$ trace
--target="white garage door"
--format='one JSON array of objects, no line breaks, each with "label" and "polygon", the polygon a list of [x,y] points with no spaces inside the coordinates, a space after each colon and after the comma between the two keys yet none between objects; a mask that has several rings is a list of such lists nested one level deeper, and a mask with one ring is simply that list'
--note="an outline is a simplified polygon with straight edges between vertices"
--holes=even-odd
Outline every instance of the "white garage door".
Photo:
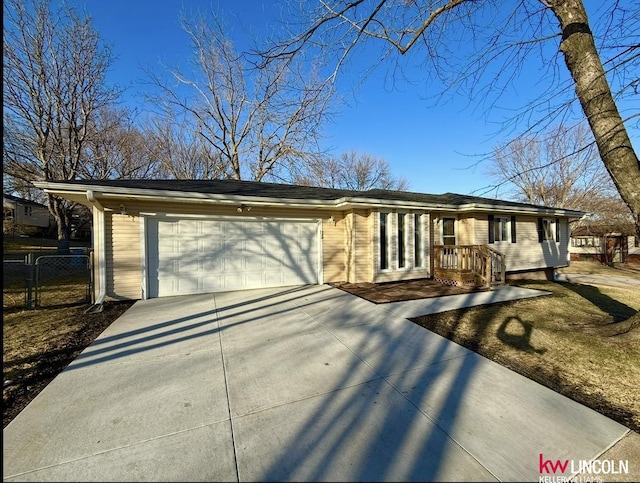
[{"label": "white garage door", "polygon": [[318,283],[318,227],[315,221],[274,220],[270,221],[237,221],[182,219],[150,219],[147,226],[149,298],[176,295]]}]

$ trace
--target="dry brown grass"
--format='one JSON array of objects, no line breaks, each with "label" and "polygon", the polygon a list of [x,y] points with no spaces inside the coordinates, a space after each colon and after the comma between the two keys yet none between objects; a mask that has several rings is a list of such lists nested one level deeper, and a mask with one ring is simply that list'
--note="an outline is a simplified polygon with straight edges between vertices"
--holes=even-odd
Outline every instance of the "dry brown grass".
[{"label": "dry brown grass", "polygon": [[607,265],[592,261],[572,261],[569,266],[558,269],[558,273],[576,274],[601,275],[624,276],[640,280],[640,266],[627,264],[623,265],[618,264],[615,268]]},{"label": "dry brown grass", "polygon": [[553,295],[485,306],[475,307],[419,317],[414,322],[477,352],[552,389],[600,412],[636,431],[640,431],[640,327],[630,319],[640,308],[638,288],[599,287],[576,284],[540,281],[517,284],[529,288],[548,291]]},{"label": "dry brown grass", "polygon": [[105,304],[103,312],[96,314],[85,314],[88,305],[65,306],[46,309],[26,310],[19,308],[9,309],[5,307],[3,317],[3,428],[7,425],[35,396],[85,348],[134,302]]}]

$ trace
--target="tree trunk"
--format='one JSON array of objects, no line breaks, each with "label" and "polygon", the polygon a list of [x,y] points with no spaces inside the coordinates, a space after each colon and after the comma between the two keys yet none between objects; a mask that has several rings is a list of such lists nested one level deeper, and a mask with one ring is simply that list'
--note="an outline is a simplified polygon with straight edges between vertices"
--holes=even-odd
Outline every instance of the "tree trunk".
[{"label": "tree trunk", "polygon": [[62,200],[53,195],[48,195],[48,200],[49,210],[56,222],[58,239],[60,241],[64,240],[67,241],[70,239],[71,229],[71,210],[66,210],[63,205]]},{"label": "tree trunk", "polygon": [[582,0],[553,0],[547,3],[559,21],[562,32],[562,39],[560,49],[564,56],[567,67],[574,81],[577,96],[591,128],[602,160],[622,198],[631,210],[634,218],[636,236],[640,237],[640,164],[611,92],[602,63],[595,45]]}]

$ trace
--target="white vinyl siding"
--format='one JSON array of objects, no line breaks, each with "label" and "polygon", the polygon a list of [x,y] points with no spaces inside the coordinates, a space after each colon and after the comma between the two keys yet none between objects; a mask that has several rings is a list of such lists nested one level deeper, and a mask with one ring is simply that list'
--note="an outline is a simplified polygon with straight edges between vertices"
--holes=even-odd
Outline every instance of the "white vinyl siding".
[{"label": "white vinyl siding", "polygon": [[[539,243],[538,228],[538,217],[533,216],[517,215],[516,220],[517,243],[503,243],[488,245],[506,255],[506,271],[514,271],[533,270],[567,265],[568,255],[568,241],[566,230],[561,228],[567,224],[566,219],[560,219],[560,241],[556,243],[555,239]],[[482,244],[488,243],[489,238],[488,229],[488,215],[484,215],[484,220],[480,220],[481,214],[478,218],[480,222],[476,223],[475,230],[477,243]]]},{"label": "white vinyl siding", "polygon": [[106,237],[111,242],[107,244],[107,249],[111,248],[113,263],[109,265],[107,283],[108,292],[112,294],[117,298],[140,298],[142,294],[142,286],[140,274],[141,247],[140,238],[140,226],[137,219],[129,216],[113,213],[105,218],[111,222],[107,224]]}]

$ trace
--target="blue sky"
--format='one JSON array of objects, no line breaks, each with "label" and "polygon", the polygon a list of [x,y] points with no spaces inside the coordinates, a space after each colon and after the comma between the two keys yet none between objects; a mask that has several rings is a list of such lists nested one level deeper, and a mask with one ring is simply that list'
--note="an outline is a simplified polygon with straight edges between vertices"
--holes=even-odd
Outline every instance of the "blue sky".
[{"label": "blue sky", "polygon": [[[352,88],[361,81],[356,71],[346,71],[339,81],[347,106],[342,108],[332,124],[328,125],[323,145],[337,153],[351,149],[387,159],[394,175],[408,178],[411,191],[435,193],[452,192],[494,196],[496,191],[486,192],[492,182],[486,174],[486,163],[477,164],[482,154],[489,152],[496,143],[510,137],[500,133],[501,112],[493,112],[489,118],[482,110],[469,107],[464,97],[436,107],[424,98],[430,94],[420,82],[420,71],[414,72],[415,86],[404,82],[391,89],[385,81],[386,68],[380,67],[367,77],[357,91]],[[72,4],[93,17],[94,25],[105,42],[110,43],[117,59],[110,73],[110,81],[130,87],[130,95],[143,88],[135,83],[144,76],[139,65],[158,66],[160,62],[170,65],[183,64],[190,55],[191,47],[187,35],[178,24],[180,11],[207,11],[216,8],[232,28],[232,37],[238,47],[247,37],[240,25],[261,32],[267,29],[277,29],[278,1],[224,0],[213,3],[209,0],[68,0]],[[527,69],[540,69],[538,65],[526,66],[521,85],[514,85],[500,100],[502,106],[521,106],[520,94],[537,87],[527,83]],[[356,64],[369,65],[369,59],[361,58]],[[496,194],[503,198],[506,194],[503,188]]]}]

